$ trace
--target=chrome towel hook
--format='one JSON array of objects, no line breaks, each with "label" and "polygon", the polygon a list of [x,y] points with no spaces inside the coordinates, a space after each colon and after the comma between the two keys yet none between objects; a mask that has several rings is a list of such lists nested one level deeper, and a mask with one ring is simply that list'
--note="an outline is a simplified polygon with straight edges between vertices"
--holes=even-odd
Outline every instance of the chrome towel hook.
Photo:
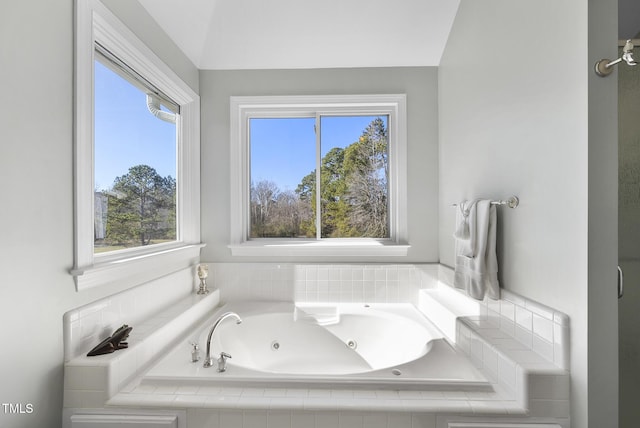
[{"label": "chrome towel hook", "polygon": [[605,77],[613,72],[613,66],[623,61],[624,61],[630,66],[634,66],[638,64],[633,57],[633,53],[634,45],[631,39],[628,40],[627,39],[623,48],[623,53],[622,57],[612,61],[608,59],[602,59],[595,63],[595,71],[598,76]]}]

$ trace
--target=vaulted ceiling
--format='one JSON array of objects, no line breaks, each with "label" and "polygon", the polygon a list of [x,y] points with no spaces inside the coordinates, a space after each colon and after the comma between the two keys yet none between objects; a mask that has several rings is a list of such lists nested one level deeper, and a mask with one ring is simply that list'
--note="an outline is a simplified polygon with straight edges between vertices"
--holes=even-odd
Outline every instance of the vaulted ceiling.
[{"label": "vaulted ceiling", "polygon": [[[199,69],[258,69],[409,66],[438,66],[440,61],[460,0],[324,0],[322,2],[305,0],[138,0],[169,36]],[[619,38],[623,40],[640,35],[640,0],[619,0]]]},{"label": "vaulted ceiling", "polygon": [[328,0],[321,1],[297,0],[138,0],[141,4],[199,69],[268,69],[301,68],[414,66],[438,66],[459,4],[459,0]]}]

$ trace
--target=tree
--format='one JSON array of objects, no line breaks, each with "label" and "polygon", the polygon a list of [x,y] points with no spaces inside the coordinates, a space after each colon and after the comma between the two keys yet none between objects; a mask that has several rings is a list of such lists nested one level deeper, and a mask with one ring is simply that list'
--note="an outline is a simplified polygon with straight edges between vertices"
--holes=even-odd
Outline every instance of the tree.
[{"label": "tree", "polygon": [[250,217],[251,230],[250,237],[266,237],[271,235],[268,226],[270,220],[270,215],[275,208],[277,197],[280,191],[276,183],[267,180],[263,180],[255,184],[251,184],[250,199],[251,210]]},{"label": "tree", "polygon": [[[368,237],[383,238],[388,236],[388,135],[384,121],[380,118],[375,118],[367,127],[358,140],[343,149],[338,147],[331,149],[321,160],[320,189],[322,237]],[[315,218],[316,212],[316,175],[313,171],[302,179],[296,190],[300,199],[306,201]],[[315,236],[315,221],[301,224],[301,228],[310,236]]]},{"label": "tree", "polygon": [[175,239],[175,206],[176,184],[175,179],[169,176],[161,177],[154,168],[146,165],[138,165],[130,168],[127,174],[116,178],[109,193],[115,196],[109,199],[107,219],[106,241],[111,244],[128,246],[147,245],[154,239],[158,240]]},{"label": "tree", "polygon": [[321,184],[320,186],[322,237],[341,237],[346,235],[344,233],[347,228],[348,220],[348,205],[344,197],[346,190],[346,186],[344,166],[344,160],[345,150],[338,147],[334,147],[321,159]]},{"label": "tree", "polygon": [[346,188],[345,198],[347,199],[350,208],[349,215],[350,236],[362,236],[383,238],[388,236],[388,136],[386,126],[380,118],[375,118],[367,127],[357,142],[346,148],[344,165]]}]

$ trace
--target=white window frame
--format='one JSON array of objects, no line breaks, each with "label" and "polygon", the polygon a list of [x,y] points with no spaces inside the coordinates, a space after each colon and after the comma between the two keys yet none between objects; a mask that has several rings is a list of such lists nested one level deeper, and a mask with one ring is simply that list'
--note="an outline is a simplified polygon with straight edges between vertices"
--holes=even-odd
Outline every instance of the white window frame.
[{"label": "white window frame", "polygon": [[[117,283],[125,289],[189,266],[198,258],[201,246],[200,239],[200,97],[98,0],[76,0],[75,11],[75,89],[74,188],[75,210],[74,227],[75,231],[74,266],[71,270],[78,291],[110,283]],[[177,163],[176,167],[177,195],[177,240],[173,242],[98,254],[94,253],[94,64],[96,41],[181,106],[177,122]]]},{"label": "white window frame", "polygon": [[[373,257],[406,256],[408,252],[407,203],[407,147],[406,94],[367,94],[363,95],[268,96],[230,96],[230,182],[231,186],[230,225],[230,249],[233,256],[321,256]],[[250,145],[248,133],[249,118],[319,117],[317,116],[344,115],[389,116],[389,205],[390,239],[364,238],[325,238],[320,240],[267,238],[263,239],[249,239]]]}]

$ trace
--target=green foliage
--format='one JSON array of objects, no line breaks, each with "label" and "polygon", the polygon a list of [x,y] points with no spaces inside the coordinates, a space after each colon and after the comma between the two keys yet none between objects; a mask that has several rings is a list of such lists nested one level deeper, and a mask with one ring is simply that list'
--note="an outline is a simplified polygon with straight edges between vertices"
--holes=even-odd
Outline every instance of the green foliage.
[{"label": "green foliage", "polygon": [[174,240],[176,236],[176,183],[174,177],[161,177],[154,168],[146,165],[138,165],[130,168],[127,174],[116,178],[109,193],[105,243],[109,245],[115,245],[127,247],[148,245],[154,241]]},{"label": "green foliage", "polygon": [[[345,148],[333,148],[322,158],[320,173],[321,237],[361,237],[382,238],[389,237],[388,222],[388,136],[383,119],[376,118],[366,128],[359,139]],[[251,184],[251,237],[316,237],[316,173],[314,169],[302,179],[294,192],[281,192],[275,183],[267,181]]]}]

